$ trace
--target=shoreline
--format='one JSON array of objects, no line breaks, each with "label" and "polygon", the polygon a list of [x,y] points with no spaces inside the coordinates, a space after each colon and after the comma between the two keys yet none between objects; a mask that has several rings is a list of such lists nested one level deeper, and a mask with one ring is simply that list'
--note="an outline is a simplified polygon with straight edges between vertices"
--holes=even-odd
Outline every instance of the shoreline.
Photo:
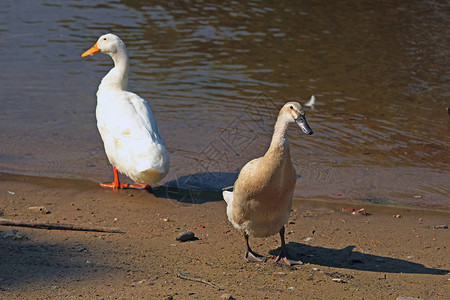
[{"label": "shoreline", "polygon": [[[292,257],[305,263],[293,270],[274,265],[272,257],[279,251],[279,236],[262,239],[250,239],[253,250],[270,257],[266,263],[251,264],[244,261],[245,241],[227,220],[224,201],[211,201],[200,204],[183,203],[174,199],[158,198],[146,191],[124,190],[115,192],[88,181],[80,183],[69,180],[45,180],[33,178],[16,177],[11,180],[1,175],[0,186],[6,193],[0,208],[4,218],[30,222],[70,224],[96,227],[117,228],[126,233],[104,233],[0,226],[0,295],[7,299],[87,298],[92,299],[149,299],[218,299],[227,292],[237,299],[263,298],[338,299],[396,299],[399,295],[427,299],[444,299],[450,283],[450,252],[448,246],[448,229],[434,229],[434,226],[448,225],[448,214],[423,211],[365,207],[370,216],[352,215],[318,203],[300,203],[294,207],[286,231],[286,243]],[[197,240],[182,243],[175,240],[176,235],[189,230],[195,233]],[[209,282],[221,288],[221,291],[206,284],[180,278],[177,274]],[[51,213],[42,213],[29,207],[44,207]],[[394,218],[393,214],[401,214],[402,218]]]},{"label": "shoreline", "polygon": [[[297,206],[320,207],[339,209],[345,207],[364,208],[368,207],[372,211],[380,212],[385,210],[387,214],[389,210],[396,211],[410,211],[427,212],[441,214],[450,214],[450,207],[443,207],[439,208],[416,206],[399,203],[390,204],[382,203],[375,203],[363,200],[345,200],[345,196],[340,196],[339,200],[335,198],[329,197],[331,200],[319,199],[316,198],[312,199],[305,197],[294,197],[293,202],[293,207]],[[40,184],[49,187],[71,187],[83,189],[92,189],[94,190],[98,188],[98,183],[88,179],[53,178],[42,176],[26,175],[0,172],[0,180],[18,182],[26,181],[31,183]],[[183,198],[184,195],[191,195],[190,190],[177,188],[172,185],[170,185],[167,182],[162,185],[155,188],[155,193],[157,197],[163,198],[167,197],[167,193],[180,194],[177,198]],[[191,201],[191,204],[202,204],[209,201],[223,201],[221,191],[214,189],[202,188],[202,190],[199,201]],[[171,188],[173,190],[168,192]]]}]

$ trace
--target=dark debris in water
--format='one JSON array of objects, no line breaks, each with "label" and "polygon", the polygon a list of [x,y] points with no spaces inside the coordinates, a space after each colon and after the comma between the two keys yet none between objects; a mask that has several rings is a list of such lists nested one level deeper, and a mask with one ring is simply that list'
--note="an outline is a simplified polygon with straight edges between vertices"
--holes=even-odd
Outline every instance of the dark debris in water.
[{"label": "dark debris in water", "polygon": [[366,216],[371,215],[363,208],[356,210],[355,208],[349,207],[340,208],[343,213],[349,213],[353,215],[361,215]]},{"label": "dark debris in water", "polygon": [[391,205],[396,204],[393,201],[385,199],[379,198],[370,197],[363,199],[362,202],[367,202],[377,204],[387,205],[387,204]]}]

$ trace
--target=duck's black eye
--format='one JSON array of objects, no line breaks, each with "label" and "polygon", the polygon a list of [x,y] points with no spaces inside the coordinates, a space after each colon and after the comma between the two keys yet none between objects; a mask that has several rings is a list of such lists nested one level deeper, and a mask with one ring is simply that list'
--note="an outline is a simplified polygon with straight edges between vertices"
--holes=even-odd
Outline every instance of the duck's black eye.
[{"label": "duck's black eye", "polygon": [[293,109],[293,106],[291,104],[290,109]]},{"label": "duck's black eye", "polygon": [[106,36],[103,40],[107,41],[105,40],[107,40]]}]

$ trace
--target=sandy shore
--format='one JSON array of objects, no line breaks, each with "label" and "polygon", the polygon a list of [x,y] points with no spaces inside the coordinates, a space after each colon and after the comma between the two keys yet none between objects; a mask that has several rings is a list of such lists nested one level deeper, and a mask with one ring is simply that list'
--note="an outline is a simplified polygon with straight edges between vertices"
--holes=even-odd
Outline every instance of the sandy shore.
[{"label": "sandy shore", "polygon": [[[245,245],[243,237],[232,228],[225,215],[225,202],[213,201],[194,205],[167,198],[157,198],[148,192],[127,190],[116,192],[98,187],[96,183],[87,181],[59,180],[2,174],[0,178],[1,203],[0,218],[32,222],[48,222],[96,227],[117,228],[126,233],[110,233],[38,229],[19,227],[0,226],[0,298],[9,299],[220,299],[223,294],[229,294],[238,299],[396,299],[399,295],[427,299],[443,299],[450,293],[449,284],[450,255],[448,229],[434,229],[435,225],[449,225],[449,214],[445,213],[374,206],[365,206],[368,216],[343,213],[338,206],[334,207],[324,203],[312,205],[298,201],[292,212],[286,238],[291,256],[306,263],[293,269],[276,266],[270,258],[266,263],[250,264],[243,259]],[[269,256],[277,253],[279,245],[278,235],[267,239],[254,239],[250,241],[255,251]],[[182,243],[175,240],[176,235],[187,230],[193,231],[198,239]],[[201,279],[213,285],[178,277],[176,271],[185,277]],[[43,213],[28,207],[45,207],[50,213]]]}]

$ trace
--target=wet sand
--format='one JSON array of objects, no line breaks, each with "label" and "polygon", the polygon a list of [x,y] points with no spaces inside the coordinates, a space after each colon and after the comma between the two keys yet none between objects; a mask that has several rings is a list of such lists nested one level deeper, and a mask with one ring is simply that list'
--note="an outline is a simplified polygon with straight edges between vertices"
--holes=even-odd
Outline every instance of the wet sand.
[{"label": "wet sand", "polygon": [[[364,207],[370,215],[364,216],[340,212],[341,207],[317,202],[313,206],[303,201],[296,201],[287,230],[286,241],[292,256],[306,263],[293,270],[274,265],[272,257],[265,263],[251,264],[244,261],[245,240],[229,223],[225,214],[225,202],[212,201],[201,204],[188,204],[165,198],[157,198],[148,192],[127,190],[116,192],[98,187],[97,183],[87,181],[52,179],[2,174],[0,178],[1,202],[0,210],[3,218],[31,222],[48,222],[120,229],[126,233],[110,233],[52,230],[0,226],[0,299],[59,299],[63,298],[104,299],[219,299],[225,292],[238,299],[395,299],[400,295],[427,299],[444,299],[449,287],[450,252],[448,248],[448,229],[433,229],[437,225],[448,225],[449,213],[404,209],[374,205]],[[266,255],[277,255],[280,240],[275,236],[267,239],[250,239],[253,250]],[[175,240],[177,233],[192,230],[199,240],[182,243]],[[210,282],[222,290],[206,284],[177,277],[177,270],[184,275]],[[28,209],[34,206],[43,206],[51,212],[46,214]]]}]

